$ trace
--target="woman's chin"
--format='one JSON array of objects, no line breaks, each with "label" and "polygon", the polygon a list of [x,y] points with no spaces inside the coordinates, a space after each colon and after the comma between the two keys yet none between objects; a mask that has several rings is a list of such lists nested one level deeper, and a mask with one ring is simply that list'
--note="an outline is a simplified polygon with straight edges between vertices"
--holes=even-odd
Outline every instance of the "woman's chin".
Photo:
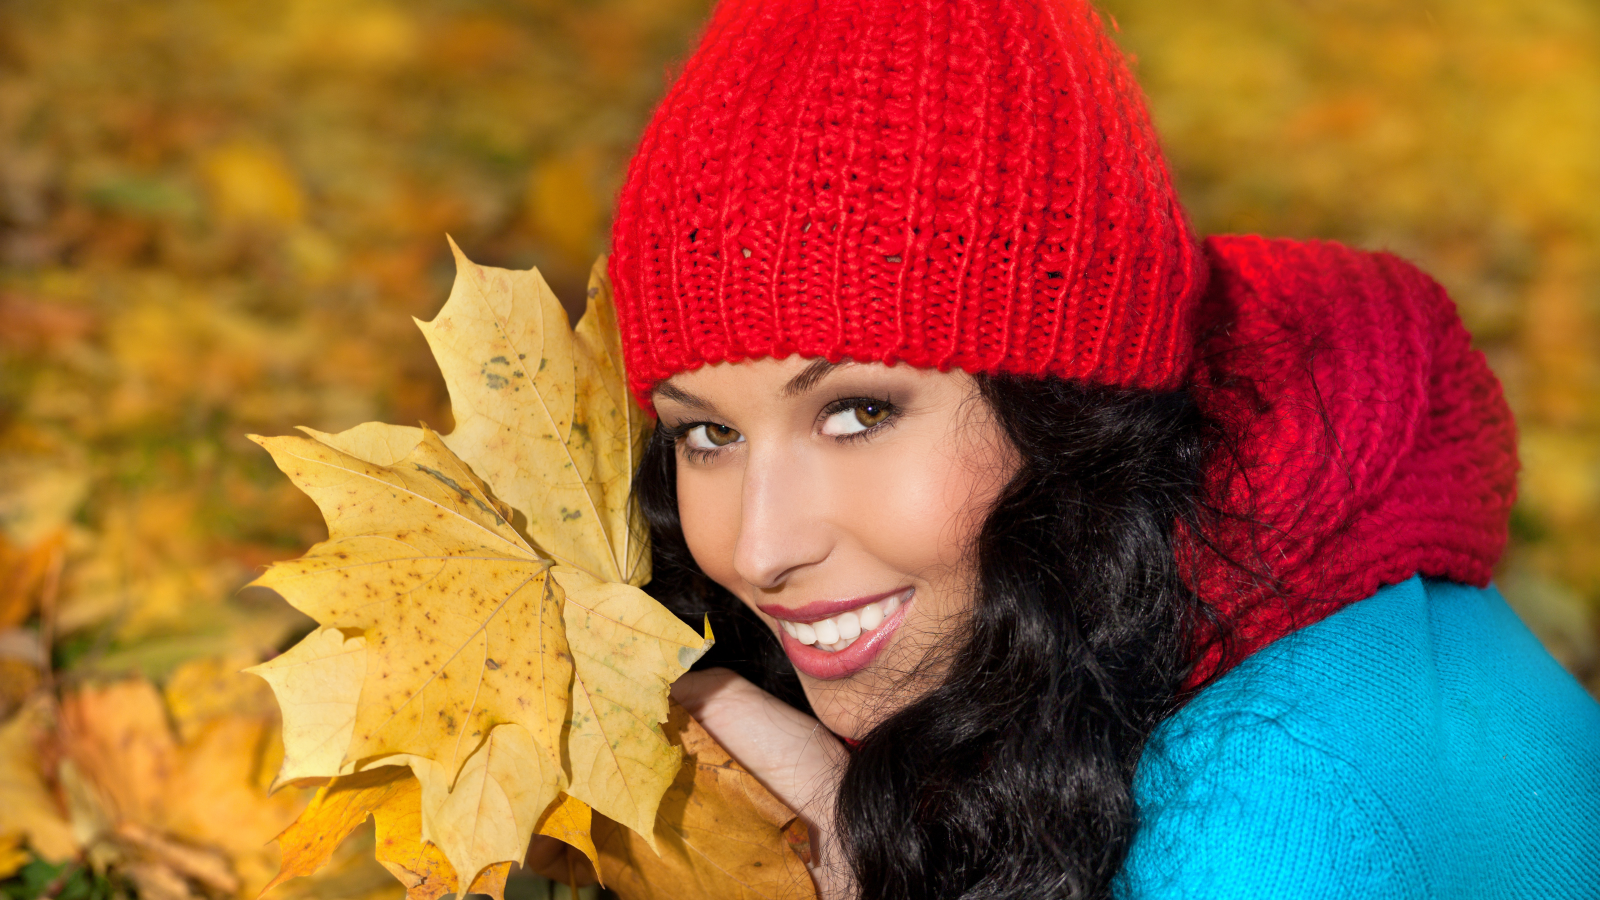
[{"label": "woman's chin", "polygon": [[808,683],[802,682],[814,713],[823,726],[836,736],[852,743],[862,738],[871,728],[874,720],[869,716],[869,707],[873,706],[874,696],[850,689],[836,682]]},{"label": "woman's chin", "polygon": [[780,632],[784,650],[797,669],[801,683],[814,713],[822,724],[837,736],[851,741],[858,740],[886,715],[906,701],[904,679],[884,670],[886,657],[897,657],[887,663],[899,671],[898,656],[890,647],[904,619],[908,603],[902,605],[879,628],[839,651],[831,652],[808,646]]}]

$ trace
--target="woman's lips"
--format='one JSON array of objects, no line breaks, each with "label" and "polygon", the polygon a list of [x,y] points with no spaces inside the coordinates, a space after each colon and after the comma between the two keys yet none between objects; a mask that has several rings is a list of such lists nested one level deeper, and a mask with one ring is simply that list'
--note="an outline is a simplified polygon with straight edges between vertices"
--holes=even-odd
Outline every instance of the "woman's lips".
[{"label": "woman's lips", "polygon": [[821,601],[794,608],[770,604],[757,607],[762,612],[778,620],[800,623],[811,623],[822,619],[836,616],[844,612],[859,609],[901,594],[909,595],[912,588],[902,587],[872,595],[834,601]]},{"label": "woman's lips", "polygon": [[[823,681],[844,678],[868,666],[887,644],[903,620],[915,589],[904,588],[899,590],[849,601],[814,604],[794,610],[775,608],[780,626],[780,642],[786,654],[800,672]],[[881,622],[872,627],[862,627],[854,640],[837,634],[840,619],[853,620],[855,625],[866,626],[881,609]],[[818,644],[846,645],[836,650],[823,650],[801,638],[812,639]],[[821,617],[815,614],[832,610],[832,615]],[[834,641],[823,641],[823,637],[833,637]],[[864,614],[868,621],[860,621]]]}]

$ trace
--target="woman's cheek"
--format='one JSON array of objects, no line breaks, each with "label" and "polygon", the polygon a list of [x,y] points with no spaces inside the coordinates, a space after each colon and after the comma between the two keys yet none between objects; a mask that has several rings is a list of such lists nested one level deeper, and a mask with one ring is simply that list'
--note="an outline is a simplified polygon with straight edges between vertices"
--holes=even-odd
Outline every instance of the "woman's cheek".
[{"label": "woman's cheek", "polygon": [[912,577],[932,579],[960,568],[969,533],[981,519],[968,508],[979,486],[965,467],[937,446],[901,446],[890,452],[868,454],[845,467],[840,479],[844,484],[836,502],[849,513],[840,517],[868,553],[892,569]]},{"label": "woman's cheek", "polygon": [[680,523],[688,547],[696,563],[707,576],[726,587],[736,584],[737,575],[733,567],[733,558],[739,534],[741,506],[740,488],[741,480],[725,472],[696,470],[680,462],[678,469],[677,486]]}]

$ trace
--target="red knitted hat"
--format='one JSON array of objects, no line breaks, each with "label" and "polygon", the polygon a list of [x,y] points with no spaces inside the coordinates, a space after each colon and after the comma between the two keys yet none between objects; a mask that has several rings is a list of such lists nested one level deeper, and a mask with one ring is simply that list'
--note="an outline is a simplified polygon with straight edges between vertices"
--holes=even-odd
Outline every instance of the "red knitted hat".
[{"label": "red knitted hat", "polygon": [[1209,464],[1205,497],[1218,514],[1201,534],[1182,533],[1178,552],[1189,582],[1231,628],[1199,637],[1197,681],[1218,674],[1258,647],[1416,573],[1484,585],[1505,543],[1517,469],[1514,428],[1499,386],[1440,287],[1405,261],[1330,244],[1222,237],[1198,245],[1179,206],[1136,87],[1085,0],[722,0],[698,49],[649,124],[619,200],[610,264],[630,384],[644,404],[657,381],[707,363],[793,355],[1074,379],[1144,389],[1186,388],[1230,440]]},{"label": "red knitted hat", "polygon": [[1029,0],[721,0],[698,48],[647,127],[618,202],[610,266],[632,387],[647,406],[650,386],[675,373],[715,362],[791,355],[1073,378],[1133,387],[1172,388],[1182,384],[1191,360],[1191,316],[1205,278],[1201,254],[1176,199],[1139,93],[1093,10],[1086,3]]}]

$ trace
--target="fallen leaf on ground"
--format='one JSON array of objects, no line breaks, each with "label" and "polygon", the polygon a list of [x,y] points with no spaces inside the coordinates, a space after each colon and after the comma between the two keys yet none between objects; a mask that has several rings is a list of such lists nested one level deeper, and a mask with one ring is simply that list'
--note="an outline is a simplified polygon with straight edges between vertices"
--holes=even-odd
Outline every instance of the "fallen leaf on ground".
[{"label": "fallen leaf on ground", "polygon": [[200,657],[181,664],[166,677],[161,693],[180,742],[189,742],[201,730],[214,721],[241,718],[262,721],[277,720],[278,712],[272,692],[260,680],[246,676],[242,670],[254,661],[250,656],[236,655]]},{"label": "fallen leaf on ground", "polygon": [[35,610],[53,568],[60,567],[64,551],[65,533],[58,529],[28,548],[13,546],[0,531],[0,632],[24,624]]},{"label": "fallen leaf on ground", "polygon": [[9,720],[0,725],[0,809],[5,811],[4,825],[0,825],[0,837],[8,835],[22,838],[40,856],[52,862],[61,862],[77,854],[79,846],[66,815],[44,778],[45,764],[44,744],[49,738],[53,723],[49,705],[43,698],[37,698],[22,708]]},{"label": "fallen leaf on ground", "polygon": [[[64,760],[57,774],[68,798],[74,832],[93,857],[115,865],[143,889],[160,896],[187,896],[178,887],[193,883],[212,893],[253,897],[278,868],[277,853],[266,843],[292,820],[299,799],[289,793],[267,796],[265,767],[277,742],[277,717],[254,700],[228,710],[208,709],[204,698],[225,695],[249,697],[251,678],[198,662],[174,693],[185,734],[180,740],[167,721],[172,711],[152,684],[139,678],[70,691],[61,701],[58,735]],[[205,684],[202,675],[209,669],[218,680],[244,682],[238,686]],[[184,699],[188,691],[195,691],[196,703]]]},{"label": "fallen leaf on ground", "polygon": [[0,881],[11,878],[32,858],[25,845],[26,836],[20,831],[0,832]]},{"label": "fallen leaf on ground", "polygon": [[44,455],[24,455],[0,453],[0,533],[20,548],[36,548],[49,541],[69,525],[89,490],[90,476],[86,466]]},{"label": "fallen leaf on ground", "polygon": [[38,631],[27,628],[13,628],[8,630],[0,630],[0,722],[8,719],[15,710],[20,708],[43,682],[49,667],[49,660]]}]

